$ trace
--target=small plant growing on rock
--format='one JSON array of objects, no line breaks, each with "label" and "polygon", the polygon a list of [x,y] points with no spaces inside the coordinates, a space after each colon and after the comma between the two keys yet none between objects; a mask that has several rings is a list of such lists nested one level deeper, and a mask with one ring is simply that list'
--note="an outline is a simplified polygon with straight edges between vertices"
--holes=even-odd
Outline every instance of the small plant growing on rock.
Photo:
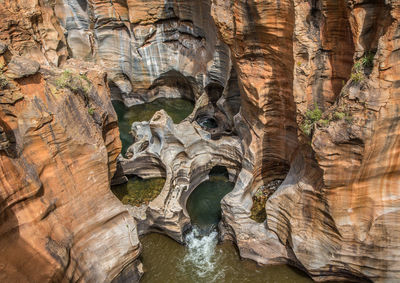
[{"label": "small plant growing on rock", "polygon": [[9,82],[6,76],[0,71],[0,89],[6,89],[9,83]]},{"label": "small plant growing on rock", "polygon": [[282,182],[282,180],[274,180],[272,181],[266,185],[260,186],[255,193],[252,199],[253,199],[253,205],[252,205],[250,218],[259,223],[261,223],[265,221],[267,216],[266,214],[265,207],[266,202],[271,195],[275,192]]},{"label": "small plant growing on rock", "polygon": [[314,108],[313,110],[309,110],[306,112],[306,116],[311,122],[315,122],[321,119],[322,115],[322,111],[321,111],[316,103],[314,103]]},{"label": "small plant growing on rock", "polygon": [[360,58],[360,60],[359,60],[364,68],[369,68],[373,67],[373,62],[375,55],[376,54],[372,52],[368,52],[367,54]]},{"label": "small plant growing on rock", "polygon": [[354,82],[359,83],[363,81],[364,79],[365,78],[363,73],[356,71],[358,72],[355,72],[351,73],[351,80]]},{"label": "small plant growing on rock", "polygon": [[340,121],[338,120],[342,120],[344,119],[347,123],[351,123],[353,120],[353,119],[350,114],[346,113],[347,112],[335,111],[332,116],[333,120]]},{"label": "small plant growing on rock", "polygon": [[315,102],[314,107],[314,109],[312,110],[307,110],[305,119],[302,125],[301,126],[301,130],[308,136],[310,136],[312,129],[314,124],[320,120],[321,120],[322,116],[322,112],[319,108],[317,104]]},{"label": "small plant growing on rock", "polygon": [[373,66],[373,61],[375,54],[372,52],[368,52],[362,57],[355,61],[351,74],[351,80],[354,82],[358,83],[362,82],[365,78],[365,73],[366,69],[374,67]]},{"label": "small plant growing on rock", "polygon": [[59,88],[66,88],[70,89],[73,93],[78,93],[84,96],[85,100],[89,99],[87,98],[88,94],[90,90],[91,84],[90,80],[84,75],[79,75],[75,74],[69,70],[67,69],[63,71],[63,73],[57,78],[56,82],[56,86]]},{"label": "small plant growing on rock", "polygon": [[93,116],[95,112],[95,108],[90,107],[89,109],[88,107],[88,113],[92,116]]},{"label": "small plant growing on rock", "polygon": [[333,118],[336,120],[341,120],[345,118],[346,114],[343,112],[341,112],[335,111],[333,115]]},{"label": "small plant growing on rock", "polygon": [[324,127],[325,127],[329,126],[329,122],[331,122],[327,119],[321,119],[317,122],[320,124]]},{"label": "small plant growing on rock", "polygon": [[60,88],[64,88],[67,87],[69,81],[72,77],[72,72],[70,70],[66,69],[67,70],[64,70],[60,77],[57,78],[56,82],[56,86]]}]

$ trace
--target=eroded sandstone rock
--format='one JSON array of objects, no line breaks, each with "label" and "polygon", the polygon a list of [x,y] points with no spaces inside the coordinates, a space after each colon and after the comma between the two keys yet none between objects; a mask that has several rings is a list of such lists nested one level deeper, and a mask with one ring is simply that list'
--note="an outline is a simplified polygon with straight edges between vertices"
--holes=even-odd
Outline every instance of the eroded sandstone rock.
[{"label": "eroded sandstone rock", "polygon": [[[131,278],[140,278],[140,269],[136,260],[140,250],[135,221],[130,217],[128,212],[113,195],[109,189],[110,181],[116,167],[116,159],[120,151],[121,145],[119,140],[116,116],[111,104],[109,91],[104,74],[97,72],[97,67],[77,62],[72,62],[68,67],[71,73],[84,72],[91,86],[85,94],[86,100],[80,95],[63,86],[58,85],[57,80],[62,74],[62,70],[43,66],[40,72],[33,75],[24,72],[24,77],[14,81],[8,76],[9,88],[1,91],[0,116],[1,131],[0,136],[0,254],[0,282],[38,282],[63,281],[110,282],[120,276],[125,276],[128,265]],[[5,68],[12,69],[12,62]],[[17,94],[21,98],[17,100],[13,99]],[[90,113],[89,109],[94,109],[94,113]]]},{"label": "eroded sandstone rock", "polygon": [[209,12],[210,8],[210,1],[162,1],[158,0],[150,1],[93,1],[87,2],[75,0],[71,1],[58,1],[54,7],[56,14],[65,30],[66,38],[72,57],[96,62],[104,66],[108,72],[114,98],[123,100],[126,106],[153,100],[158,97],[185,97],[193,100],[207,90],[207,86],[214,90],[213,84],[223,89],[230,71],[230,63],[229,50],[217,37],[216,29]]},{"label": "eroded sandstone rock", "polygon": [[[397,167],[396,157],[397,123],[397,103],[395,83],[397,79],[397,41],[399,6],[396,1],[325,1],[301,1],[253,2],[244,9],[244,1],[213,1],[213,16],[225,42],[229,45],[236,60],[239,78],[239,85],[243,86],[244,100],[254,97],[254,105],[261,105],[268,87],[257,88],[253,86],[266,71],[252,72],[257,68],[261,69],[269,65],[264,61],[275,62],[269,56],[291,45],[286,35],[294,30],[295,40],[294,54],[287,50],[285,57],[294,57],[294,98],[298,105],[300,117],[307,109],[303,105],[317,103],[321,108],[326,107],[321,119],[313,124],[311,148],[307,145],[308,141],[300,134],[300,147],[290,147],[292,154],[288,161],[290,169],[283,182],[267,201],[263,235],[273,234],[278,236],[278,241],[287,248],[283,258],[306,271],[317,281],[340,279],[351,280],[396,281],[400,276],[395,266],[399,259],[398,240],[398,187],[394,171]],[[245,219],[250,205],[245,198],[246,192],[239,192],[236,201],[228,195],[223,202],[224,223],[228,234],[236,238],[241,253],[260,262],[267,262],[270,257],[267,251],[251,247],[266,247],[275,240],[250,242],[261,238],[252,231],[258,226]],[[291,20],[281,28],[270,29],[270,25],[279,25],[282,14],[289,18],[294,8],[295,14],[294,27]],[[279,122],[278,118],[274,116],[275,121],[255,130],[259,136]],[[264,78],[266,87],[270,83],[282,90],[282,85],[270,75]],[[280,145],[288,139],[273,134],[268,140]],[[249,121],[255,115],[242,111],[246,106],[242,100],[241,116]],[[282,44],[271,51],[274,43],[268,44],[264,34]],[[245,29],[249,25],[253,25],[261,31],[255,36],[251,36],[251,29]],[[247,186],[255,186],[250,172],[247,178]],[[259,162],[268,164],[273,158],[265,154],[264,159]],[[246,47],[254,45],[258,48],[251,49],[243,61]],[[283,111],[285,119],[293,112],[287,107]],[[276,172],[269,168],[263,173],[267,176]],[[322,61],[320,54],[332,49]],[[246,129],[251,128],[243,123],[238,124]],[[250,19],[244,16],[250,13],[254,16]],[[248,58],[265,58],[257,61]],[[268,11],[276,11],[268,16]],[[247,65],[253,68],[242,69]]]},{"label": "eroded sandstone rock", "polygon": [[242,160],[242,149],[238,137],[223,136],[218,139],[212,139],[211,134],[200,127],[197,123],[186,120],[178,124],[174,124],[166,112],[162,110],[155,113],[150,122],[135,122],[132,126],[132,131],[136,141],[127,151],[133,153],[129,159],[119,158],[122,172],[127,175],[135,175],[146,178],[155,177],[165,177],[166,181],[163,189],[159,196],[147,206],[136,208],[128,206],[133,217],[137,219],[140,233],[147,233],[151,231],[162,231],[178,241],[183,243],[183,234],[190,224],[190,219],[186,210],[186,202],[191,192],[202,182],[208,179],[208,174],[213,167],[218,165],[226,167],[230,173],[230,180],[236,180]]},{"label": "eroded sandstone rock", "polygon": [[39,71],[40,65],[38,62],[31,60],[27,58],[20,57],[16,57],[14,56],[7,66],[7,74],[5,75],[11,79],[17,79],[31,76],[35,74]]}]

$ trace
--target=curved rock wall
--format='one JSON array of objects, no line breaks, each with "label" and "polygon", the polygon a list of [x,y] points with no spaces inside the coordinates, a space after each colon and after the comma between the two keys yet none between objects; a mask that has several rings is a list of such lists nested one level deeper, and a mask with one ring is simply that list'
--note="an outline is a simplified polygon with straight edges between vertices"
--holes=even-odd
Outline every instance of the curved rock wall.
[{"label": "curved rock wall", "polygon": [[[54,9],[64,28],[71,57],[94,61],[104,66],[108,72],[115,99],[122,99],[128,106],[159,97],[186,97],[193,100],[201,95],[208,85],[216,84],[223,88],[226,83],[230,70],[229,52],[226,46],[218,40],[215,27],[209,12],[210,8],[210,1],[163,1],[159,0],[149,1],[109,1],[97,0],[93,1],[63,0],[58,0]],[[181,79],[182,75],[187,81]]]},{"label": "curved rock wall", "polygon": [[135,222],[109,189],[111,178],[116,168],[116,160],[121,148],[118,134],[117,119],[111,103],[105,75],[98,72],[96,66],[90,66],[77,62],[69,62],[68,71],[47,67],[25,57],[13,56],[3,44],[0,59],[4,63],[1,68],[0,115],[1,138],[0,159],[0,282],[57,282],[65,280],[95,282],[111,282],[129,265],[130,277],[138,279],[137,259],[140,249]]},{"label": "curved rock wall", "polygon": [[[255,112],[245,113],[246,99],[254,97],[253,104],[262,106],[271,83],[283,93],[287,92],[288,100],[294,99],[298,105],[299,124],[307,109],[314,109],[314,101],[325,111],[319,121],[313,123],[311,142],[300,132],[300,147],[291,147],[292,158],[288,158],[290,169],[284,181],[266,202],[267,220],[261,225],[242,218],[250,215],[245,190],[238,196],[228,195],[223,202],[224,226],[228,234],[235,237],[242,255],[264,262],[285,260],[307,271],[315,280],[350,279],[354,280],[397,281],[400,275],[395,266],[399,260],[398,196],[399,192],[396,175],[397,161],[397,87],[397,42],[399,6],[395,1],[311,1],[221,1],[213,1],[213,16],[224,40],[230,47],[238,70],[240,87],[243,97],[241,114],[245,120],[253,121]],[[290,93],[290,84],[279,84],[274,75],[266,71],[270,58],[259,60],[260,54],[271,54],[272,47],[274,52],[283,51],[280,59],[284,62],[274,63],[281,67],[294,58],[294,92]],[[279,146],[288,142],[283,136],[275,134],[268,138]],[[272,128],[270,123],[253,131],[261,136]],[[289,106],[281,109],[282,117],[293,117],[293,111]],[[267,37],[276,39],[267,45],[263,35],[269,31],[271,25],[277,25]],[[288,63],[281,73],[289,82],[293,79],[283,71],[291,69]],[[272,161],[269,155],[259,161],[266,167]],[[283,14],[290,21],[278,29]],[[290,50],[290,32],[294,32],[294,49]],[[263,178],[276,174],[276,169],[265,171]],[[241,59],[247,47],[250,51],[246,60]],[[262,143],[262,147],[273,148],[278,152],[274,146]],[[274,117],[276,124],[281,123],[282,118]],[[258,25],[261,31],[252,36]],[[272,236],[268,240],[268,235],[278,235],[278,241]],[[295,24],[290,19],[294,10]],[[259,88],[253,86],[262,81]],[[253,17],[244,17],[251,12]],[[275,47],[275,42],[280,42],[279,47]],[[339,88],[338,80],[343,80]]]}]

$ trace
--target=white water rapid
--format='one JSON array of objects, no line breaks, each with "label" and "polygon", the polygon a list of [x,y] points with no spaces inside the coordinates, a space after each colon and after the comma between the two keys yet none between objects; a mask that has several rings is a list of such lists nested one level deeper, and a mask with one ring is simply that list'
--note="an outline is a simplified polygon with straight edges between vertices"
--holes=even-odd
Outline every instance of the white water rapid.
[{"label": "white water rapid", "polygon": [[179,266],[180,271],[186,274],[191,271],[193,277],[197,278],[201,282],[218,282],[224,278],[224,271],[219,264],[220,253],[216,248],[218,241],[218,233],[215,228],[208,231],[201,230],[195,226],[185,237],[187,252]]}]

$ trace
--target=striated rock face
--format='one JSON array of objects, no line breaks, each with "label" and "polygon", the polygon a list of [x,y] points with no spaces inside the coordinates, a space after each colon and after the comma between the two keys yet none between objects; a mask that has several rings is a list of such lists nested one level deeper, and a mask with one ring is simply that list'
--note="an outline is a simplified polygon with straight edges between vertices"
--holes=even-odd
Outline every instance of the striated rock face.
[{"label": "striated rock face", "polygon": [[[263,224],[251,223],[247,194],[258,187],[257,174],[248,174],[249,185],[236,197],[231,194],[223,200],[224,225],[229,236],[236,238],[241,254],[261,262],[271,262],[279,258],[303,268],[317,281],[340,279],[384,281],[398,281],[400,276],[396,267],[400,259],[398,218],[398,200],[399,190],[397,172],[397,138],[398,134],[396,86],[398,70],[397,43],[399,4],[395,1],[308,1],[217,1],[213,2],[213,16],[224,40],[230,47],[235,60],[242,97],[241,117],[248,121],[254,121],[254,112],[267,118],[269,109],[282,116],[273,116],[271,122],[257,129],[249,123],[259,137],[294,115],[289,103],[279,111],[278,107],[262,108],[263,102],[271,97],[269,83],[277,88],[281,94],[273,101],[294,100],[298,106],[298,120],[301,124],[307,108],[314,109],[314,102],[325,112],[312,125],[311,149],[307,137],[300,132],[300,146],[296,147],[294,142],[281,151],[275,149],[288,143],[288,138],[280,134],[268,135],[270,144],[262,142],[261,152],[274,148],[274,153],[284,153],[290,158],[282,158],[290,169],[283,182],[266,202],[266,220]],[[258,154],[262,168],[267,168],[262,174],[264,183],[282,167],[269,168],[273,155]],[[282,84],[267,70],[271,63],[288,84]],[[246,112],[246,101],[253,97],[259,111]],[[285,252],[278,251],[275,237],[264,240],[260,235],[276,235]],[[293,61],[294,87],[291,93],[291,79],[285,71],[289,72]],[[250,152],[255,152],[250,142]],[[283,18],[287,23],[279,25]],[[291,35],[293,31],[293,54]],[[274,37],[273,43],[267,41]]]},{"label": "striated rock face", "polygon": [[334,103],[342,88],[345,83],[349,78],[353,62],[354,48],[354,44],[348,14],[347,2],[345,0],[335,1],[304,1],[294,0],[295,10],[295,22],[293,42],[294,69],[293,94],[297,107],[298,112],[304,115],[306,110],[317,105],[323,110]]},{"label": "striated rock face", "polygon": [[24,57],[4,58],[11,54],[5,49],[0,57],[6,63],[1,69],[0,114],[0,254],[0,282],[49,282],[70,281],[109,282],[119,277],[138,279],[140,267],[136,259],[140,251],[135,222],[109,189],[110,180],[116,168],[116,160],[121,148],[118,133],[116,115],[112,107],[105,75],[97,71],[96,67],[72,61],[67,66],[70,71],[63,71],[42,65],[39,71],[39,64]]},{"label": "striated rock face", "polygon": [[123,100],[126,105],[131,105],[154,99],[158,97],[185,97],[193,100],[201,95],[204,91],[211,92],[215,89],[222,90],[228,77],[230,68],[229,49],[217,39],[216,30],[209,12],[210,8],[210,1],[163,1],[159,0],[149,1],[142,0],[136,1],[109,1],[97,0],[93,1],[59,0],[53,8],[64,29],[68,46],[72,57],[96,62],[104,66],[108,72],[115,99]]},{"label": "striated rock face", "polygon": [[289,1],[261,1],[249,3],[245,1],[213,1],[212,14],[223,39],[230,47],[239,83],[241,95],[241,106],[239,114],[235,116],[235,127],[239,134],[245,149],[243,167],[234,191],[225,197],[222,204],[224,217],[223,230],[232,235],[236,241],[242,256],[251,258],[263,263],[276,263],[283,262],[287,257],[286,250],[275,235],[268,230],[264,224],[260,224],[249,218],[252,204],[252,196],[258,188],[278,179],[283,180],[290,168],[290,164],[297,147],[297,126],[295,120],[295,103],[292,95],[293,87],[293,67],[292,42],[295,16],[293,3]]},{"label": "striated rock face", "polygon": [[[139,234],[160,230],[180,242],[191,222],[185,208],[187,199],[196,186],[206,179],[211,168],[216,165],[226,166],[236,187],[222,201],[223,219],[219,226],[223,239],[233,239],[242,255],[263,264],[290,263],[304,270],[317,281],[336,280],[399,282],[400,241],[398,135],[399,89],[399,33],[400,5],[396,0],[365,1],[359,0],[252,0],[153,1],[3,0],[1,6],[0,39],[8,44],[0,43],[0,247],[0,281],[63,281],[115,282],[138,281],[141,274]],[[131,173],[143,177],[166,177],[165,187],[157,198],[139,208],[122,205],[109,190],[120,148],[116,117],[110,102],[109,86],[113,97],[131,105],[164,97],[184,97],[196,102],[194,112],[177,126],[164,111],[157,112],[149,122],[134,123],[131,129],[136,140],[127,153],[127,158],[119,157],[119,173],[113,182],[124,182]],[[266,219],[260,224],[251,218],[254,195],[268,187],[265,206]],[[215,119],[217,127],[209,130],[199,125],[208,119]],[[306,122],[311,133],[302,133]],[[98,71],[99,67],[107,71],[107,77]]]}]

